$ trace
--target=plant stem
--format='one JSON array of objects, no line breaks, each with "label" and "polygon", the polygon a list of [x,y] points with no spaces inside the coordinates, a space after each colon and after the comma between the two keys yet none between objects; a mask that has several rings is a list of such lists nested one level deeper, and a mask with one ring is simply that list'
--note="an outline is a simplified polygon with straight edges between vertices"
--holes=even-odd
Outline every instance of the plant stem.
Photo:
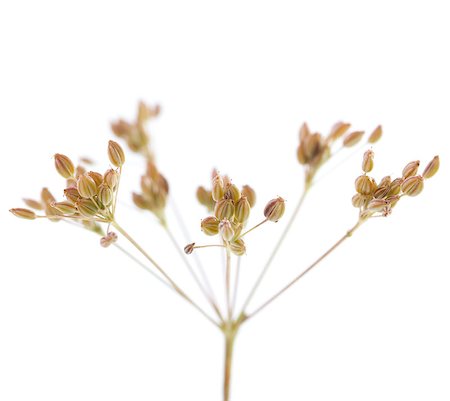
[{"label": "plant stem", "polygon": [[252,231],[268,221],[268,219],[265,219],[259,223],[245,232],[239,236],[241,238]]},{"label": "plant stem", "polygon": [[228,313],[228,320],[230,320],[231,322],[232,317],[231,300],[230,302],[231,296],[230,298],[231,277],[231,254],[229,249],[227,246],[226,251],[226,274],[225,283],[226,289],[225,287],[226,293],[226,305]]},{"label": "plant stem", "polygon": [[241,315],[243,315],[250,302],[263,279],[276,255],[289,231],[303,203],[308,191],[310,187],[309,185],[305,185],[303,192],[296,206],[292,215],[280,237],[263,269],[253,287],[243,305]]},{"label": "plant stem", "polygon": [[236,322],[227,322],[227,326],[223,329],[225,340],[225,345],[224,368],[223,395],[223,401],[230,401],[231,381],[231,373],[233,354],[234,345],[238,329],[239,329],[240,323]]},{"label": "plant stem", "polygon": [[164,276],[175,291],[184,299],[189,303],[196,309],[206,318],[217,327],[220,327],[218,323],[212,318],[198,305],[177,285],[174,281],[159,265],[124,229],[115,221],[111,222],[111,224],[132,244],[144,257],[148,259],[153,266]]},{"label": "plant stem", "polygon": [[[172,210],[186,242],[189,242],[191,237],[185,223],[183,218],[173,198],[174,197],[169,197],[169,204]],[[213,290],[210,282],[203,266],[200,259],[196,253],[193,256],[196,263],[201,276],[211,297],[211,298],[216,306],[218,303]]]},{"label": "plant stem", "polygon": [[200,281],[197,275],[190,264],[186,257],[186,255],[181,249],[176,239],[167,225],[163,225],[164,228],[173,245],[176,249],[179,255],[185,264],[192,277],[203,294],[208,301],[220,320],[223,321],[223,317],[217,305],[214,301],[212,295],[208,293]]},{"label": "plant stem", "polygon": [[348,238],[352,236],[353,232],[363,223],[363,220],[359,220],[351,229],[347,231],[345,235],[343,236],[330,248],[306,269],[298,275],[284,287],[272,296],[255,310],[251,313],[245,316],[244,319],[247,320],[254,316],[274,301],[292,286],[311,270],[336,249],[340,245]]},{"label": "plant stem", "polygon": [[240,269],[242,257],[238,255],[237,260],[236,270],[235,277],[234,286],[232,302],[232,310],[234,311],[236,306],[237,296],[238,289],[239,285]]}]

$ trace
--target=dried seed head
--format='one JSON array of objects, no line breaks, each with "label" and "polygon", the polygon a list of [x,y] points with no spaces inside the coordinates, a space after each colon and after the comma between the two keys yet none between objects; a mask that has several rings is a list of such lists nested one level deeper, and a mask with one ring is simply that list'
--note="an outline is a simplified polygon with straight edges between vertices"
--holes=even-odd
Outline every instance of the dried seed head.
[{"label": "dried seed head", "polygon": [[299,137],[300,141],[303,141],[307,136],[311,135],[311,133],[308,126],[306,122],[304,123],[303,123],[300,129],[299,133]]},{"label": "dried seed head", "polygon": [[193,252],[195,245],[195,243],[191,243],[187,245],[184,248],[184,252],[187,254],[191,254]]},{"label": "dried seed head", "polygon": [[230,199],[223,199],[216,203],[216,205],[214,211],[215,216],[220,220],[226,219],[231,220],[233,217],[235,213],[235,208],[232,200]]},{"label": "dried seed head", "polygon": [[66,180],[66,187],[76,187],[77,183],[77,180],[74,178],[70,178]]},{"label": "dried seed head", "polygon": [[90,171],[86,174],[93,179],[97,186],[98,188],[103,182],[103,178],[102,174],[92,171]]},{"label": "dried seed head", "polygon": [[98,198],[101,203],[105,206],[109,206],[112,202],[113,198],[113,193],[112,189],[108,186],[104,184],[101,184],[98,189]]},{"label": "dried seed head", "polygon": [[228,219],[224,218],[226,219],[221,220],[219,224],[219,231],[224,241],[231,241],[233,238],[235,233],[231,223]]},{"label": "dried seed head", "polygon": [[246,250],[245,244],[243,240],[241,239],[238,239],[234,240],[229,243],[229,247],[232,253],[238,256],[241,256],[245,254]]},{"label": "dried seed head", "polygon": [[332,142],[336,141],[337,140],[343,136],[348,130],[350,128],[350,124],[341,122],[338,122],[333,126],[329,135],[327,139]]},{"label": "dried seed head", "polygon": [[355,131],[353,132],[352,132],[345,137],[343,141],[343,146],[346,147],[351,147],[355,145],[360,141],[364,134],[364,131]]},{"label": "dried seed head", "polygon": [[231,221],[234,232],[234,235],[231,241],[233,241],[239,238],[242,232],[242,230],[244,226],[242,223],[236,222],[232,222]]},{"label": "dried seed head", "polygon": [[77,183],[77,188],[80,195],[84,198],[90,198],[94,197],[97,193],[98,188],[96,183],[93,178],[86,174],[83,174],[78,178]]},{"label": "dried seed head", "polygon": [[118,237],[117,234],[111,231],[110,231],[105,236],[100,239],[100,245],[103,247],[108,247],[117,241]]},{"label": "dried seed head", "polygon": [[209,212],[214,210],[215,203],[212,197],[212,195],[211,191],[206,190],[203,186],[201,186],[197,188],[196,195],[197,199],[201,205],[206,206]]},{"label": "dried seed head", "polygon": [[374,156],[374,152],[372,150],[368,150],[364,153],[363,158],[362,165],[362,169],[365,173],[370,172],[373,168],[373,164],[374,164],[373,160]]},{"label": "dried seed head", "polygon": [[398,195],[394,195],[386,198],[386,200],[390,205],[391,208],[393,208],[397,203],[400,199],[400,196]]},{"label": "dried seed head", "polygon": [[393,180],[389,186],[389,191],[387,195],[388,196],[392,196],[397,195],[399,194],[401,190],[401,186],[404,180],[402,179],[404,178],[397,178]]},{"label": "dried seed head", "polygon": [[79,177],[80,176],[86,173],[87,172],[85,168],[82,166],[78,165],[76,168],[75,173],[75,178],[78,179]]},{"label": "dried seed head", "polygon": [[55,154],[54,157],[55,167],[58,173],[63,177],[67,179],[73,176],[75,172],[75,169],[73,164],[69,157],[66,156],[62,154]]},{"label": "dried seed head", "polygon": [[367,209],[373,212],[378,212],[383,211],[388,205],[389,207],[389,202],[383,199],[374,199],[370,201],[369,201],[367,205]]},{"label": "dried seed head", "polygon": [[374,192],[377,188],[375,181],[371,178],[366,175],[360,175],[355,181],[355,187],[357,192],[363,195],[369,195],[374,193]]},{"label": "dried seed head", "polygon": [[68,201],[72,202],[74,204],[79,200],[81,196],[78,191],[77,188],[73,187],[69,187],[69,188],[64,189],[64,195]]},{"label": "dried seed head", "polygon": [[95,216],[98,212],[98,208],[97,206],[91,199],[81,198],[76,204],[77,210],[78,208],[79,213],[86,217],[91,217]]},{"label": "dried seed head", "polygon": [[406,179],[405,179],[401,186],[401,189],[403,193],[409,196],[416,196],[420,194],[422,192],[424,184],[423,183],[423,178],[420,176],[413,176]]},{"label": "dried seed head", "polygon": [[410,177],[416,175],[420,164],[420,161],[416,160],[418,161],[413,161],[407,164],[404,168],[402,172],[402,175],[403,179],[409,178]]},{"label": "dried seed head", "polygon": [[108,169],[105,173],[104,177],[103,178],[103,182],[107,185],[113,190],[115,189],[119,181],[119,174],[116,170],[112,169]]},{"label": "dried seed head", "polygon": [[439,168],[440,164],[439,156],[435,156],[428,164],[425,168],[422,174],[422,175],[424,179],[428,179],[435,175]]},{"label": "dried seed head", "polygon": [[31,208],[37,210],[43,210],[43,208],[42,204],[38,201],[33,199],[25,198],[23,200],[26,205]]},{"label": "dried seed head", "polygon": [[358,193],[352,197],[352,205],[357,208],[367,207],[366,206],[367,204],[371,198],[370,196],[362,195]]},{"label": "dried seed head", "polygon": [[132,198],[133,202],[138,208],[146,210],[150,210],[151,208],[151,207],[143,195],[136,193],[132,193]]},{"label": "dried seed head", "polygon": [[108,156],[112,164],[116,167],[120,167],[124,164],[125,160],[125,156],[124,152],[122,148],[117,142],[110,140],[108,144]]},{"label": "dried seed head", "polygon": [[379,199],[385,198],[388,194],[390,190],[390,187],[388,186],[384,186],[380,187],[380,185],[373,194],[374,198]]},{"label": "dried seed head", "polygon": [[217,174],[213,177],[212,182],[212,188],[211,195],[213,200],[217,202],[223,198],[224,194],[224,185],[223,180],[219,173]]},{"label": "dried seed head", "polygon": [[391,183],[391,178],[390,176],[387,176],[383,177],[380,181],[378,185],[378,187],[382,187],[389,186]]},{"label": "dried seed head", "polygon": [[302,141],[301,145],[303,145],[303,153],[307,163],[311,162],[315,158],[320,154],[322,150],[324,145],[322,136],[318,133],[311,134]]},{"label": "dried seed head", "polygon": [[283,198],[279,197],[274,199],[273,199],[266,204],[264,211],[264,216],[265,216],[267,220],[271,221],[276,222],[282,217],[285,211],[285,201]]},{"label": "dried seed head", "polygon": [[248,185],[244,185],[242,188],[241,193],[243,197],[244,195],[247,199],[249,203],[251,208],[253,208],[256,202],[256,194],[254,190]]},{"label": "dried seed head", "polygon": [[307,163],[308,161],[306,157],[303,143],[300,143],[300,144],[297,149],[297,158],[299,162],[299,163],[303,165]]},{"label": "dried seed head", "polygon": [[61,202],[55,202],[50,205],[62,214],[70,216],[75,214],[77,212],[77,208],[70,202],[68,201],[65,201]]},{"label": "dried seed head", "polygon": [[210,217],[207,217],[201,221],[201,228],[202,230],[205,234],[210,236],[217,235],[219,231],[219,221],[216,217],[212,216],[208,216]]},{"label": "dried seed head", "polygon": [[375,143],[381,138],[382,134],[382,129],[381,125],[380,125],[375,128],[375,129],[371,134],[368,139],[368,143],[372,143],[371,144]]},{"label": "dried seed head", "polygon": [[250,208],[251,210],[250,204],[245,196],[244,196],[240,198],[236,204],[235,211],[235,217],[237,221],[241,223],[245,223],[248,219],[250,214]]},{"label": "dried seed head", "polygon": [[224,196],[226,199],[230,199],[235,203],[239,200],[241,195],[239,190],[237,186],[231,183],[229,183],[225,188],[225,192]]},{"label": "dried seed head", "polygon": [[43,188],[41,192],[41,199],[45,206],[46,205],[50,205],[51,203],[56,201],[56,200],[49,190],[47,189],[49,188]]},{"label": "dried seed head", "polygon": [[14,216],[25,219],[32,220],[36,219],[36,214],[31,210],[23,208],[14,208],[9,210]]}]

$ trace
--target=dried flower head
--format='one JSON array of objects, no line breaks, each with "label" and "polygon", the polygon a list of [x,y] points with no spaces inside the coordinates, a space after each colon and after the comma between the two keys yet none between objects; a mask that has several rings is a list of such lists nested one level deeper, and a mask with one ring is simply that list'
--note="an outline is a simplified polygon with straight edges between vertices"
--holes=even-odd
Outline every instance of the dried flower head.
[{"label": "dried flower head", "polygon": [[10,209],[10,211],[14,216],[25,219],[32,220],[36,219],[36,213],[31,210],[23,208],[14,208]]},{"label": "dried flower head", "polygon": [[123,150],[119,144],[117,142],[110,140],[108,146],[108,156],[112,164],[116,167],[121,168],[125,161],[125,155]]},{"label": "dried flower head", "polygon": [[[381,179],[378,185],[374,179],[366,175],[366,172],[355,180],[355,186],[358,193],[352,197],[352,205],[360,209],[360,219],[365,220],[371,217],[384,216],[390,215],[394,206],[398,203],[402,196],[417,196],[422,192],[424,185],[424,178],[416,174],[420,164],[420,161],[414,161],[407,164],[402,171],[402,176],[391,180],[391,176],[386,176]],[[366,152],[363,157],[363,170],[367,170],[367,165],[368,153]],[[373,168],[373,151],[370,156],[371,161]],[[434,169],[428,167],[423,171]],[[437,156],[434,160],[439,160]]]},{"label": "dried flower head", "polygon": [[165,225],[165,210],[169,189],[168,183],[164,176],[160,173],[156,166],[153,162],[148,162],[146,172],[141,178],[141,193],[133,193],[133,201],[139,208],[151,211],[159,220],[161,224]]},{"label": "dried flower head", "polygon": [[54,157],[55,167],[57,171],[62,177],[67,179],[74,176],[75,170],[75,168],[73,162],[66,156],[62,154],[55,154]]},{"label": "dried flower head", "polygon": [[268,202],[264,210],[264,216],[265,216],[267,220],[271,221],[276,222],[282,217],[285,211],[285,201],[283,198],[279,197]]},{"label": "dried flower head", "polygon": [[428,179],[435,175],[439,168],[440,163],[439,158],[439,156],[435,156],[428,164],[425,168],[422,174],[422,175],[424,179]]},{"label": "dried flower head", "polygon": [[118,238],[117,234],[111,231],[104,236],[100,239],[100,245],[105,248],[106,248],[115,243],[116,241],[117,243]]}]

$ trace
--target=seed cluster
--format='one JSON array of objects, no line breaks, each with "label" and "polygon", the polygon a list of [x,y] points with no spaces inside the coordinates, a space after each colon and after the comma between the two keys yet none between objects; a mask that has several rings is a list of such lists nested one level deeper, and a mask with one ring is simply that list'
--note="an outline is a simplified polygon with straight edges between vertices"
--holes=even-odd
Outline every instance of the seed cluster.
[{"label": "seed cluster", "polygon": [[131,123],[121,119],[111,124],[111,129],[115,135],[125,140],[128,146],[132,151],[143,154],[152,161],[148,146],[150,140],[150,136],[145,126],[146,123],[149,119],[157,117],[160,113],[160,109],[159,105],[153,106],[149,106],[142,102],[139,102],[137,114],[135,121]]},{"label": "seed cluster", "polygon": [[[103,222],[109,223],[113,221],[121,170],[125,157],[123,150],[116,142],[110,141],[108,145],[108,155],[111,162],[116,168],[110,168],[103,174],[93,171],[88,171],[82,166],[75,167],[70,158],[62,154],[55,154],[54,159],[56,171],[66,180],[66,187],[63,192],[66,200],[58,202],[47,188],[43,188],[41,192],[41,200],[25,199],[25,203],[34,210],[44,210],[45,216],[37,216],[33,210],[18,208],[10,211],[17,216],[28,219],[34,219],[38,217],[46,217],[52,221],[58,221],[64,219],[80,223],[87,228],[98,233],[103,232],[98,223]],[[118,237],[109,231],[106,236],[101,239],[102,246],[107,246],[114,242]]]},{"label": "seed cluster", "polygon": [[[297,149],[297,158],[300,164],[305,166],[306,185],[310,185],[317,171],[324,163],[330,159],[333,154],[333,145],[342,139],[341,148],[349,148],[360,142],[364,135],[364,131],[358,131],[348,132],[350,128],[350,124],[341,122],[337,122],[332,128],[328,136],[324,136],[318,132],[312,133],[306,123],[301,126],[299,134],[299,145]],[[374,143],[380,139],[382,134],[382,129],[379,125],[371,134],[368,139],[368,143]]]},{"label": "seed cluster", "polygon": [[[244,234],[243,230],[250,216],[250,213],[256,202],[256,193],[250,186],[245,185],[240,189],[231,181],[229,177],[220,175],[217,170],[213,170],[212,177],[212,183],[210,191],[203,187],[197,188],[197,198],[201,204],[214,214],[205,218],[201,222],[201,228],[204,233],[209,236],[220,235],[224,245],[231,250],[231,252],[239,256],[244,254],[246,250],[245,244],[242,238]],[[265,221],[278,221],[284,213],[285,207],[285,200],[279,197],[270,201],[264,209]],[[192,253],[195,244],[189,244],[185,249],[186,253]]]},{"label": "seed cluster", "polygon": [[139,208],[153,212],[158,218],[161,224],[165,224],[165,210],[169,189],[168,181],[165,178],[158,170],[156,166],[153,162],[148,162],[146,172],[141,178],[140,187],[141,185],[141,193],[133,193],[132,195],[134,204]]},{"label": "seed cluster", "polygon": [[355,183],[355,188],[357,192],[352,198],[352,203],[354,207],[359,208],[360,212],[360,218],[365,219],[376,216],[387,216],[391,214],[393,208],[403,196],[417,196],[422,192],[424,185],[424,180],[432,177],[439,170],[439,157],[435,156],[432,161],[428,163],[421,176],[417,174],[419,169],[420,161],[412,161],[405,166],[402,172],[402,176],[392,180],[390,176],[385,176],[377,183],[374,178],[367,175],[373,168],[373,160],[374,154],[372,150],[369,150],[364,153],[362,164],[362,169],[364,173],[356,178]]}]

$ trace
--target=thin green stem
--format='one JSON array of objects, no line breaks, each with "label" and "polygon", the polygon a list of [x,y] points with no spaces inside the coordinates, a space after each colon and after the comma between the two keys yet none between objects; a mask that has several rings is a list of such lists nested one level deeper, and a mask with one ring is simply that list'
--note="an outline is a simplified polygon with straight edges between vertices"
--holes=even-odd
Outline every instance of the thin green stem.
[{"label": "thin green stem", "polygon": [[360,220],[349,230],[332,246],[323,254],[306,269],[303,271],[292,280],[280,290],[272,296],[266,301],[251,313],[245,316],[245,321],[253,317],[258,313],[265,308],[274,301],[291,287],[316,266],[324,259],[343,243],[347,238],[351,237],[354,232],[365,220]]},{"label": "thin green stem", "polygon": [[294,221],[297,216],[300,209],[305,199],[307,194],[310,187],[309,185],[306,185],[290,219],[287,224],[279,239],[272,252],[264,267],[251,290],[243,305],[241,315],[245,314],[245,311],[259,286],[260,285],[277,253],[278,252]]},{"label": "thin green stem", "polygon": [[178,294],[189,303],[196,309],[206,318],[217,327],[220,327],[218,323],[212,318],[197,304],[177,285],[174,281],[161,267],[134,239],[114,220],[111,224],[142,254],[145,258],[149,260],[152,265],[156,268]]}]

